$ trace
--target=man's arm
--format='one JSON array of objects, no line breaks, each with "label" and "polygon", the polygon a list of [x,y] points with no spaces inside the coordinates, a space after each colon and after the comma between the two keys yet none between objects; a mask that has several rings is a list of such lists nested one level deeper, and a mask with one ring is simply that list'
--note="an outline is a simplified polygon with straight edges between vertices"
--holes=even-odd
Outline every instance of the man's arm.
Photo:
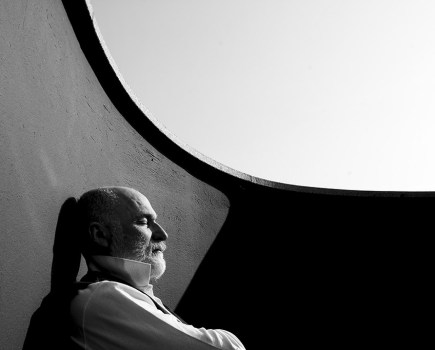
[{"label": "man's arm", "polygon": [[74,326],[72,338],[75,343],[85,349],[104,348],[108,350],[121,348],[132,349],[155,349],[200,350],[215,349],[244,350],[244,347],[236,336],[226,330],[198,328],[179,322],[176,317],[158,310],[154,304],[146,295],[131,287],[120,283],[106,281],[92,284],[87,289],[80,291],[78,296],[73,299],[71,306],[71,313]]}]

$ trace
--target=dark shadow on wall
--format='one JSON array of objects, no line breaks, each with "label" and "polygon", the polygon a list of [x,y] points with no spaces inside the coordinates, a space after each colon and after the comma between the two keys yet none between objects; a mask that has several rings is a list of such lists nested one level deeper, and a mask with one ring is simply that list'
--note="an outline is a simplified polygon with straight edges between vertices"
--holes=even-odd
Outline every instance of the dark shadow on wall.
[{"label": "dark shadow on wall", "polygon": [[76,279],[80,266],[81,255],[78,244],[76,225],[76,198],[70,197],[63,204],[60,211],[56,228],[53,250],[53,256],[51,278],[51,288],[49,293],[43,300],[40,306],[32,315],[22,350],[41,349],[70,349],[72,345],[68,341],[69,311],[69,304],[72,290],[71,285]]},{"label": "dark shadow on wall", "polygon": [[418,311],[427,308],[427,300],[423,296],[430,265],[430,245],[435,198],[430,193],[425,197],[410,197],[380,193],[376,196],[345,196],[276,191],[261,189],[246,192],[233,198],[229,217],[199,268],[176,310],[189,323],[206,327],[226,329],[236,334],[248,349],[315,348],[331,345],[335,348],[351,348],[407,344],[415,348],[420,338],[418,333],[429,327],[423,324]]}]

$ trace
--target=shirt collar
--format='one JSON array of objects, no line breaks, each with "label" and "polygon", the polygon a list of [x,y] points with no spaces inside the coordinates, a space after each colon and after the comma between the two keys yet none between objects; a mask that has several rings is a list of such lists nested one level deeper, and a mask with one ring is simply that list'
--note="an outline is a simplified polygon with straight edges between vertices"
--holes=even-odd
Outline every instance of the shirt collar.
[{"label": "shirt collar", "polygon": [[109,273],[114,276],[149,294],[153,295],[153,287],[150,283],[151,266],[150,264],[132,260],[108,256],[96,255],[98,256],[92,256],[88,264],[88,268],[92,271],[96,271]]}]

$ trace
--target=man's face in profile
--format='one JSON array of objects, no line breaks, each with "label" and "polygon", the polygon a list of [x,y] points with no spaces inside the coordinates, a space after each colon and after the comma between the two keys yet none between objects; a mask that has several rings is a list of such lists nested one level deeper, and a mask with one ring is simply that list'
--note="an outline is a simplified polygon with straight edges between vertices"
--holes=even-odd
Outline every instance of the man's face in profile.
[{"label": "man's face in profile", "polygon": [[146,197],[134,189],[122,188],[119,193],[121,199],[116,211],[119,221],[114,230],[111,248],[111,253],[113,256],[125,258],[151,264],[151,278],[156,279],[160,277],[164,272],[166,267],[166,263],[164,259],[163,252],[166,248],[165,241],[168,236],[161,226],[156,221],[157,215]]}]

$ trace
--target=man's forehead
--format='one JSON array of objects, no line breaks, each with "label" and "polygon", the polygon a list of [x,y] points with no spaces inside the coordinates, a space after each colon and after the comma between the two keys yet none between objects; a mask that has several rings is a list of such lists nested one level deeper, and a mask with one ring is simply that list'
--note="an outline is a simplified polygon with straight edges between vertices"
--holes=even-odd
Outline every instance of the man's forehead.
[{"label": "man's forehead", "polygon": [[149,201],[144,195],[135,189],[129,188],[120,187],[115,189],[118,194],[121,201],[121,209],[129,211],[132,214],[136,216],[141,216],[145,215],[150,216],[157,216]]}]

